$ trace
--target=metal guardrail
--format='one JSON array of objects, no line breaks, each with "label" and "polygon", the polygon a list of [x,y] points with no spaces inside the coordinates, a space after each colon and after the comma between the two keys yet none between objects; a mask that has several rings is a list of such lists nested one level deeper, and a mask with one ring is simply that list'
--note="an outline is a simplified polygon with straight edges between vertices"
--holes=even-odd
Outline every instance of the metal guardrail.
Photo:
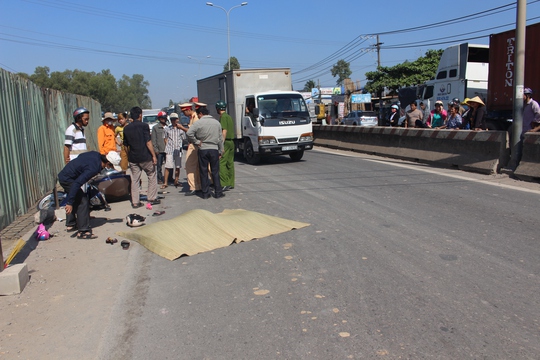
[{"label": "metal guardrail", "polygon": [[28,212],[35,203],[55,186],[57,173],[63,168],[63,146],[65,130],[73,120],[72,113],[79,105],[90,109],[90,122],[85,132],[89,150],[97,150],[97,129],[101,124],[101,104],[88,97],[64,93],[56,90],[40,88],[32,82],[0,68],[0,229],[3,229],[20,216]]}]

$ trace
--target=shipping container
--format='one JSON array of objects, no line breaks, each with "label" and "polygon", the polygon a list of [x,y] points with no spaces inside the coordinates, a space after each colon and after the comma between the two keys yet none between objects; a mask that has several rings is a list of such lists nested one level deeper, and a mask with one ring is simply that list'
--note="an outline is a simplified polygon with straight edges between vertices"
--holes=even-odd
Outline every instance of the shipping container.
[{"label": "shipping container", "polygon": [[[510,30],[506,32],[490,35],[490,45],[488,87],[487,109],[489,118],[504,121],[513,117],[513,113],[514,69],[516,39],[515,38],[515,30]],[[540,94],[540,66],[535,62],[539,60],[540,50],[539,49],[540,39],[540,23],[529,25],[526,29],[525,64],[525,74],[524,86],[532,89],[535,94]]]}]

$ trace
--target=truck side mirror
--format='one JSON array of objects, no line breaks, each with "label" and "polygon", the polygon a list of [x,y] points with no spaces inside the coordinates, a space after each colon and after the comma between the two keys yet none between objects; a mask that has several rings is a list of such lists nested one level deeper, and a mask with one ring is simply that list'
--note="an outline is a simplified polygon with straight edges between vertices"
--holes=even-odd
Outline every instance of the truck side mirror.
[{"label": "truck side mirror", "polygon": [[260,114],[259,109],[260,108],[253,108],[252,112],[254,116],[258,118]]}]

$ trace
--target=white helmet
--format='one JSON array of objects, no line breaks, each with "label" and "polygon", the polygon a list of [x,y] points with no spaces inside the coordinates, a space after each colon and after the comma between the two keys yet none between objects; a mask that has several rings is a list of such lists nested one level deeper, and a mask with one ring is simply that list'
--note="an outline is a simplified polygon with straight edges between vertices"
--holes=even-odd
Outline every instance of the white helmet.
[{"label": "white helmet", "polygon": [[145,217],[142,216],[137,214],[130,214],[126,216],[126,225],[130,226],[131,227],[138,227],[142,225],[144,225]]}]

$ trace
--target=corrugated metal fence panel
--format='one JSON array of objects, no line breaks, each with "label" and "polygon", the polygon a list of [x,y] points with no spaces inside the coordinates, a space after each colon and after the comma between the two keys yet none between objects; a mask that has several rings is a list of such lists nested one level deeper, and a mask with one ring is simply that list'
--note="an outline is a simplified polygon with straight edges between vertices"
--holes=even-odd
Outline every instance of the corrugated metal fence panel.
[{"label": "corrugated metal fence panel", "polygon": [[84,106],[90,110],[90,122],[85,131],[89,150],[97,150],[97,129],[101,124],[101,105],[90,98],[71,94],[67,94],[54,90],[40,88],[30,81],[21,78],[0,68],[0,123],[1,127],[0,136],[0,229],[4,228],[21,215],[25,214],[39,199],[52,190],[56,183],[56,175],[63,167],[63,146],[65,129],[72,123],[72,111],[79,106]]}]

